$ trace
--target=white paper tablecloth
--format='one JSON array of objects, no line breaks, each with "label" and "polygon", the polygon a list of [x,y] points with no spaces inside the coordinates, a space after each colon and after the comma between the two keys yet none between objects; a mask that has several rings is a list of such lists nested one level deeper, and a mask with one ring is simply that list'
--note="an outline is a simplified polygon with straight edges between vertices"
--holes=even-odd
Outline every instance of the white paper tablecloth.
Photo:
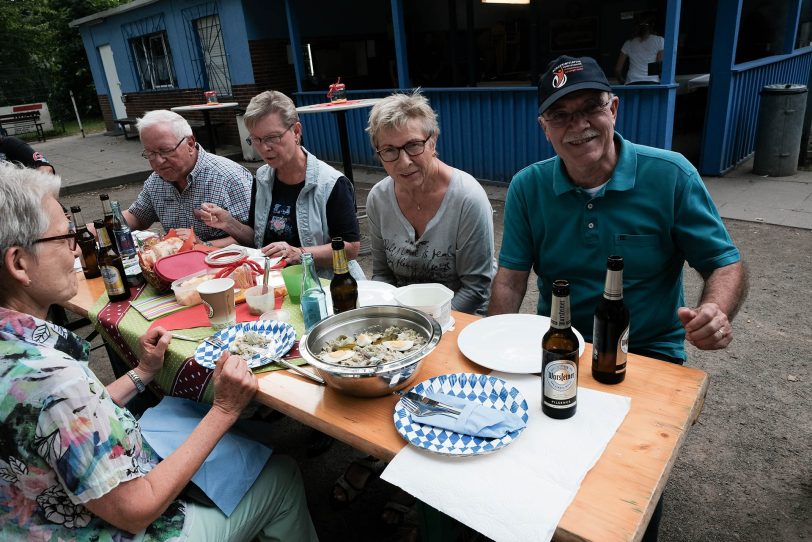
[{"label": "white paper tablecloth", "polygon": [[403,489],[425,503],[496,541],[550,540],[563,514],[575,496],[586,473],[597,461],[629,410],[631,401],[628,397],[579,388],[577,415],[567,420],[554,420],[541,413],[541,383],[538,375],[519,375],[494,372],[492,376],[502,378],[519,390],[528,402],[529,416],[527,428],[514,443],[492,454],[463,458],[454,458],[440,455],[409,445],[396,455],[382,474],[381,478]]}]

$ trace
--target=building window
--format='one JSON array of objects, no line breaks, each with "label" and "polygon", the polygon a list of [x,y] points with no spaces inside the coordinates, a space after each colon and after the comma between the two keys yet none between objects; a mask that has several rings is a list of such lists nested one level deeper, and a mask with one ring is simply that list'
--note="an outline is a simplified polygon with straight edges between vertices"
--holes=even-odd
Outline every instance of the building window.
[{"label": "building window", "polygon": [[201,54],[207,89],[216,91],[221,96],[232,96],[232,88],[226,52],[223,39],[219,16],[214,14],[194,20],[194,25]]},{"label": "building window", "polygon": [[143,90],[150,90],[172,88],[176,87],[176,80],[173,70],[170,51],[164,30],[154,33],[136,37],[130,40],[138,76]]}]

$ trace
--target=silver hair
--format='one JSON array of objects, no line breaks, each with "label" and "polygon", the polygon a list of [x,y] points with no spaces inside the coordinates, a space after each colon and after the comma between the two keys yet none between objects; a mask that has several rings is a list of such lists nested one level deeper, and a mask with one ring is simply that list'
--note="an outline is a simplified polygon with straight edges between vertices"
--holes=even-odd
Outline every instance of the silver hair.
[{"label": "silver hair", "polygon": [[295,104],[287,95],[277,91],[269,90],[261,93],[253,97],[246,108],[244,118],[244,122],[247,129],[251,130],[265,117],[272,114],[279,114],[280,119],[285,126],[291,126],[298,122],[299,119]]},{"label": "silver hair", "polygon": [[62,179],[58,176],[26,168],[20,165],[8,162],[0,162],[0,214],[3,218],[0,222],[0,270],[3,266],[3,262],[7,249],[16,245],[31,250],[35,246],[35,241],[43,235],[50,225],[48,214],[42,202],[49,196],[58,197]]},{"label": "silver hair", "polygon": [[182,116],[172,111],[166,110],[154,110],[148,112],[142,117],[137,120],[136,127],[140,135],[144,129],[152,126],[167,124],[171,126],[174,134],[178,139],[191,136],[193,135],[193,131],[187,120]]},{"label": "silver hair", "polygon": [[392,129],[402,129],[410,120],[417,120],[421,123],[423,132],[425,136],[439,135],[440,131],[436,113],[431,107],[427,98],[421,93],[421,89],[417,88],[411,94],[399,93],[392,94],[376,104],[370,112],[367,130],[373,148],[377,149],[377,137],[383,130]]}]

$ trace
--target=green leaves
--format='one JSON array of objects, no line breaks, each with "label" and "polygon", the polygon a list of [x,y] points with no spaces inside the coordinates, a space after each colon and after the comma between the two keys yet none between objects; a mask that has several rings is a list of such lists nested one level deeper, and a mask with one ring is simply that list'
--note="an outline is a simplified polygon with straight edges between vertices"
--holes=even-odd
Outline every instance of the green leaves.
[{"label": "green leaves", "polygon": [[73,90],[80,111],[98,113],[98,103],[81,37],[78,29],[69,27],[71,21],[127,2],[126,0],[5,0],[0,2],[0,68],[0,105],[12,105],[30,102],[47,101],[53,119],[68,119],[73,117],[69,91]]}]

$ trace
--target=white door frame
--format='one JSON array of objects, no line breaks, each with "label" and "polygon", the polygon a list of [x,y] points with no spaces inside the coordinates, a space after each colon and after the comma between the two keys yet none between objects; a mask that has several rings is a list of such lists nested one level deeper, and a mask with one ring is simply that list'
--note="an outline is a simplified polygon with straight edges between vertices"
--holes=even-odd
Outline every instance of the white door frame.
[{"label": "white door frame", "polygon": [[118,77],[112,49],[109,44],[105,44],[98,47],[98,51],[101,59],[109,92],[109,98],[115,120],[127,117],[126,107],[122,98],[121,85]]}]

